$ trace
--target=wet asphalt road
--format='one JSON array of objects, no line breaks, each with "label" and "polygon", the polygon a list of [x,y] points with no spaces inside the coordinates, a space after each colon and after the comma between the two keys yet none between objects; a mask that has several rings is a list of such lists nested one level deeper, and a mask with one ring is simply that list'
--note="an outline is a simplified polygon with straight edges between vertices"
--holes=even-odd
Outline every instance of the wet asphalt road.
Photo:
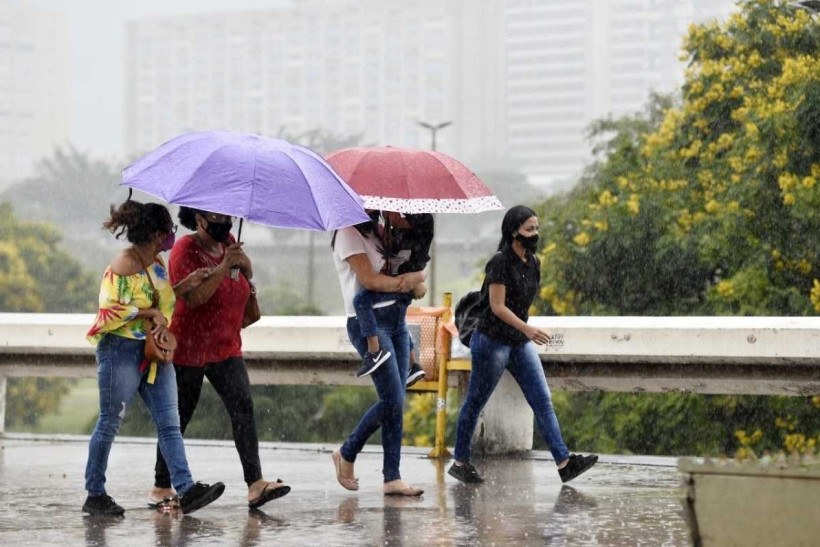
[{"label": "wet asphalt road", "polygon": [[88,440],[73,436],[63,441],[23,436],[0,439],[0,545],[322,545],[600,545],[686,545],[690,538],[681,511],[679,475],[673,458],[603,457],[596,467],[569,484],[563,486],[547,453],[534,452],[528,459],[487,459],[474,462],[487,481],[481,486],[463,485],[445,473],[450,463],[426,459],[426,449],[404,448],[402,462],[403,477],[426,491],[420,499],[386,498],[381,491],[381,455],[379,446],[369,446],[355,463],[361,490],[351,493],[337,485],[329,452],[336,446],[261,443],[261,455],[266,479],[281,478],[294,489],[289,495],[249,512],[238,456],[230,442],[186,441],[194,480],[226,482],[226,492],[217,502],[188,516],[148,509],[145,500],[153,478],[154,445],[150,440],[121,438],[115,442],[108,471],[108,493],[127,509],[124,518],[89,517],[80,511],[84,499],[83,476]]}]

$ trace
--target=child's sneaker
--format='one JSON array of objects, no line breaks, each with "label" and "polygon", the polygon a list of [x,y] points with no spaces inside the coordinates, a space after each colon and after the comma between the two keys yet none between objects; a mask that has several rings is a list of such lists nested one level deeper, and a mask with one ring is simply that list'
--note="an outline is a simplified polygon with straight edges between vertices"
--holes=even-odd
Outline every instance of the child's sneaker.
[{"label": "child's sneaker", "polygon": [[421,380],[425,377],[425,373],[418,363],[413,362],[410,366],[406,382],[406,387],[408,388],[412,386],[416,383]]},{"label": "child's sneaker", "polygon": [[376,352],[367,352],[359,368],[356,373],[356,377],[363,377],[372,373],[391,356],[391,352],[380,349]]}]

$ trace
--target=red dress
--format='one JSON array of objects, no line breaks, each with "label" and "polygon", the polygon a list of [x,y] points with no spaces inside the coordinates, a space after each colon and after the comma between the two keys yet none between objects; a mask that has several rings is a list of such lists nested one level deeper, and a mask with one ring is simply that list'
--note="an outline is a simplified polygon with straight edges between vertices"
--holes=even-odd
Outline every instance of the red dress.
[{"label": "red dress", "polygon": [[[242,352],[240,334],[245,305],[250,295],[250,284],[241,272],[236,280],[226,274],[217,289],[207,302],[193,308],[189,307],[183,298],[177,299],[170,330],[177,336],[178,344],[174,357],[174,364],[182,366],[202,367],[207,364],[223,361],[231,357],[241,356]],[[213,268],[221,262],[224,256],[217,258],[210,255],[200,246],[193,235],[187,235],[178,240],[172,250],[169,263],[169,273],[172,284],[176,284],[196,270],[202,268]]]}]

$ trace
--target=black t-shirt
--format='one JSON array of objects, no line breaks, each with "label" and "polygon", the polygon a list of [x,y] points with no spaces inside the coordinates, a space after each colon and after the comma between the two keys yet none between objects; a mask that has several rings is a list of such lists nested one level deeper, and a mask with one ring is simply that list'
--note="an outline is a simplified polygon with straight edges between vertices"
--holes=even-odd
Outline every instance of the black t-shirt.
[{"label": "black t-shirt", "polygon": [[496,342],[512,345],[517,345],[529,341],[525,334],[503,321],[494,314],[489,305],[489,284],[505,285],[505,305],[522,321],[527,322],[530,308],[540,284],[540,265],[538,259],[528,251],[524,263],[509,245],[501,251],[495,254],[486,266],[482,297],[487,305],[476,329]]}]

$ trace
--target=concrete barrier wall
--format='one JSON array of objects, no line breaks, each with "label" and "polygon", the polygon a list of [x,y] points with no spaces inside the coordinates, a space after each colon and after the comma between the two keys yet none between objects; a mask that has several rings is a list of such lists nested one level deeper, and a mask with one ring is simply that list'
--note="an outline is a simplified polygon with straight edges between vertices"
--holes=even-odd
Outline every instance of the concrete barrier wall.
[{"label": "concrete barrier wall", "polygon": [[[820,394],[820,318],[744,317],[534,317],[530,322],[551,332],[551,341],[539,350],[551,388],[571,391],[668,392],[810,395]],[[345,317],[265,317],[243,332],[243,349],[253,384],[368,385],[368,381],[353,376],[359,359],[347,338]],[[94,317],[88,314],[0,314],[0,434],[4,423],[6,377],[23,376],[94,377],[96,373],[93,351],[84,336]],[[508,385],[493,396],[485,411],[477,444],[488,452],[513,452],[530,449],[532,438],[532,414],[511,378]],[[453,347],[452,358],[470,357],[463,347]],[[449,378],[452,386],[464,379],[452,373]]]},{"label": "concrete barrier wall", "polygon": [[[534,317],[531,322],[552,332],[550,344],[539,349],[552,387],[570,390],[600,390],[630,392],[690,391],[700,393],[730,393],[810,395],[820,393],[820,317],[787,318],[779,317]],[[265,317],[242,334],[245,354],[253,383],[355,385],[362,383],[351,375],[358,357],[347,339],[344,317]],[[93,350],[83,336],[94,317],[89,314],[0,314],[0,376],[94,376]]]}]

